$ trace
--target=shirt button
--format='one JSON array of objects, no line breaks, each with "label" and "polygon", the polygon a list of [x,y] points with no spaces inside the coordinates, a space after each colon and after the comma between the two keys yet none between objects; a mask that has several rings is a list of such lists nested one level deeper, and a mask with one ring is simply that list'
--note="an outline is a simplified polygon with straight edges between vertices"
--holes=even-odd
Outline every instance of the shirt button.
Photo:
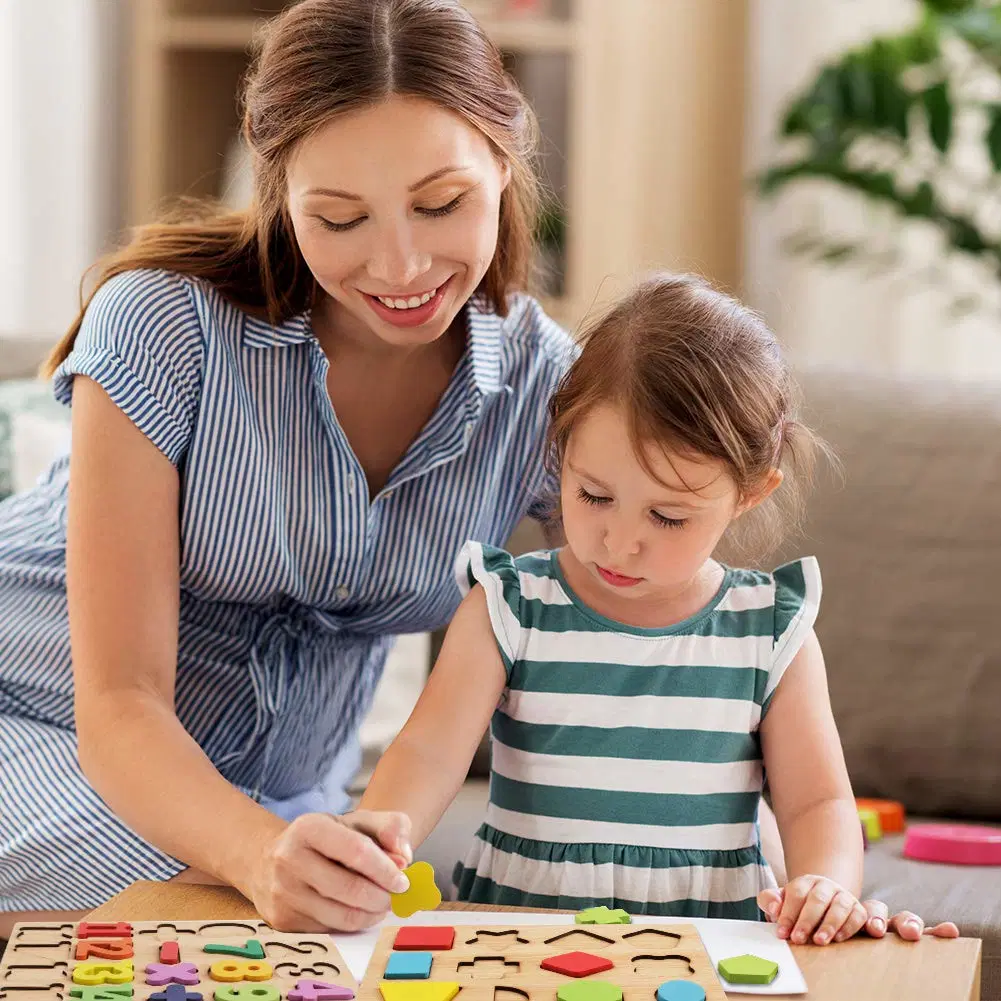
[{"label": "shirt button", "polygon": [[356,487],[356,479],[353,473],[348,476],[347,482],[347,487],[349,492],[354,492]]},{"label": "shirt button", "polygon": [[342,585],[337,588],[336,592],[336,596],[341,600],[345,600],[349,598],[351,593],[350,589],[346,585]]},{"label": "shirt button", "polygon": [[474,424],[470,422],[465,425],[464,434],[465,441],[468,443],[473,435],[474,428]]}]

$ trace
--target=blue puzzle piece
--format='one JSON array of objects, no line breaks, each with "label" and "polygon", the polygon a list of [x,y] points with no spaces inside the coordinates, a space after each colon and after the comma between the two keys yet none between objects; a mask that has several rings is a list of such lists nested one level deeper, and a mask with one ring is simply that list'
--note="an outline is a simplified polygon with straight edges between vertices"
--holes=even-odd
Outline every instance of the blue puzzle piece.
[{"label": "blue puzzle piece", "polygon": [[392,952],[389,957],[385,970],[384,977],[389,980],[408,979],[427,979],[430,975],[432,963],[432,952]]},{"label": "blue puzzle piece", "polygon": [[706,1001],[706,995],[704,989],[698,984],[692,981],[680,980],[672,980],[661,985],[656,992],[657,1001]]}]

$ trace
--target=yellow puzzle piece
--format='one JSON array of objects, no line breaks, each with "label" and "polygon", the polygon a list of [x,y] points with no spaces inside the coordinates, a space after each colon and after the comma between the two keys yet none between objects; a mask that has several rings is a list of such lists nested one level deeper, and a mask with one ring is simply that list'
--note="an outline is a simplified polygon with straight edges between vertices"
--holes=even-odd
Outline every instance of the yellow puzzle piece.
[{"label": "yellow puzzle piece", "polygon": [[450,1001],[459,993],[460,985],[456,982],[406,981],[392,982],[383,980],[380,984],[380,990],[384,1001]]},{"label": "yellow puzzle piece", "polygon": [[[428,862],[418,861],[403,870],[410,882],[408,890],[398,894],[391,894],[391,909],[396,916],[406,918],[420,910],[435,910],[441,902],[442,896],[435,883],[433,867]],[[449,1001],[435,996],[420,1001]],[[405,998],[401,997],[393,1001],[419,1001],[416,998]]]}]

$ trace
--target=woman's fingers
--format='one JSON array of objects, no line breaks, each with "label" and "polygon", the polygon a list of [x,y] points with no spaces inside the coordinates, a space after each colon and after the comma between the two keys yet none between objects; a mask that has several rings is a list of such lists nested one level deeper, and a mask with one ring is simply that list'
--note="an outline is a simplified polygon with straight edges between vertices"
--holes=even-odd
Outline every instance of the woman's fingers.
[{"label": "woman's fingers", "polygon": [[396,865],[372,837],[343,823],[332,815],[322,814],[308,814],[295,821],[302,824],[302,835],[306,844],[325,858],[342,866],[369,880],[388,893],[404,892],[409,886],[409,882]]}]

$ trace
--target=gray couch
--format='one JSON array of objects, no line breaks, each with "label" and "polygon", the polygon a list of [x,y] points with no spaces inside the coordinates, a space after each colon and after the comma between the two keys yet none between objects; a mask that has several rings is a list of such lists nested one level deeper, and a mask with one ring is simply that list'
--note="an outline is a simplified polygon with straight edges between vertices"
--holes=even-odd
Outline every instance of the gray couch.
[{"label": "gray couch", "polygon": [[[809,418],[835,447],[843,465],[842,476],[821,476],[811,500],[805,536],[774,556],[774,564],[795,553],[816,553],[824,575],[824,599],[817,629],[826,654],[832,700],[856,794],[899,799],[912,815],[1001,824],[1001,593],[996,582],[1001,572],[1001,386],[976,388],[930,383],[905,383],[850,374],[816,373],[802,379]],[[899,835],[871,845],[866,857],[865,891],[895,908],[911,908],[930,922],[955,919],[963,934],[984,939],[982,996],[987,1001],[1001,1001],[1001,868],[948,867],[904,860]],[[447,885],[453,861],[463,854],[483,814],[487,786],[481,774],[473,775],[419,854],[434,864]],[[525,550],[541,543],[526,533],[514,545]]]}]

